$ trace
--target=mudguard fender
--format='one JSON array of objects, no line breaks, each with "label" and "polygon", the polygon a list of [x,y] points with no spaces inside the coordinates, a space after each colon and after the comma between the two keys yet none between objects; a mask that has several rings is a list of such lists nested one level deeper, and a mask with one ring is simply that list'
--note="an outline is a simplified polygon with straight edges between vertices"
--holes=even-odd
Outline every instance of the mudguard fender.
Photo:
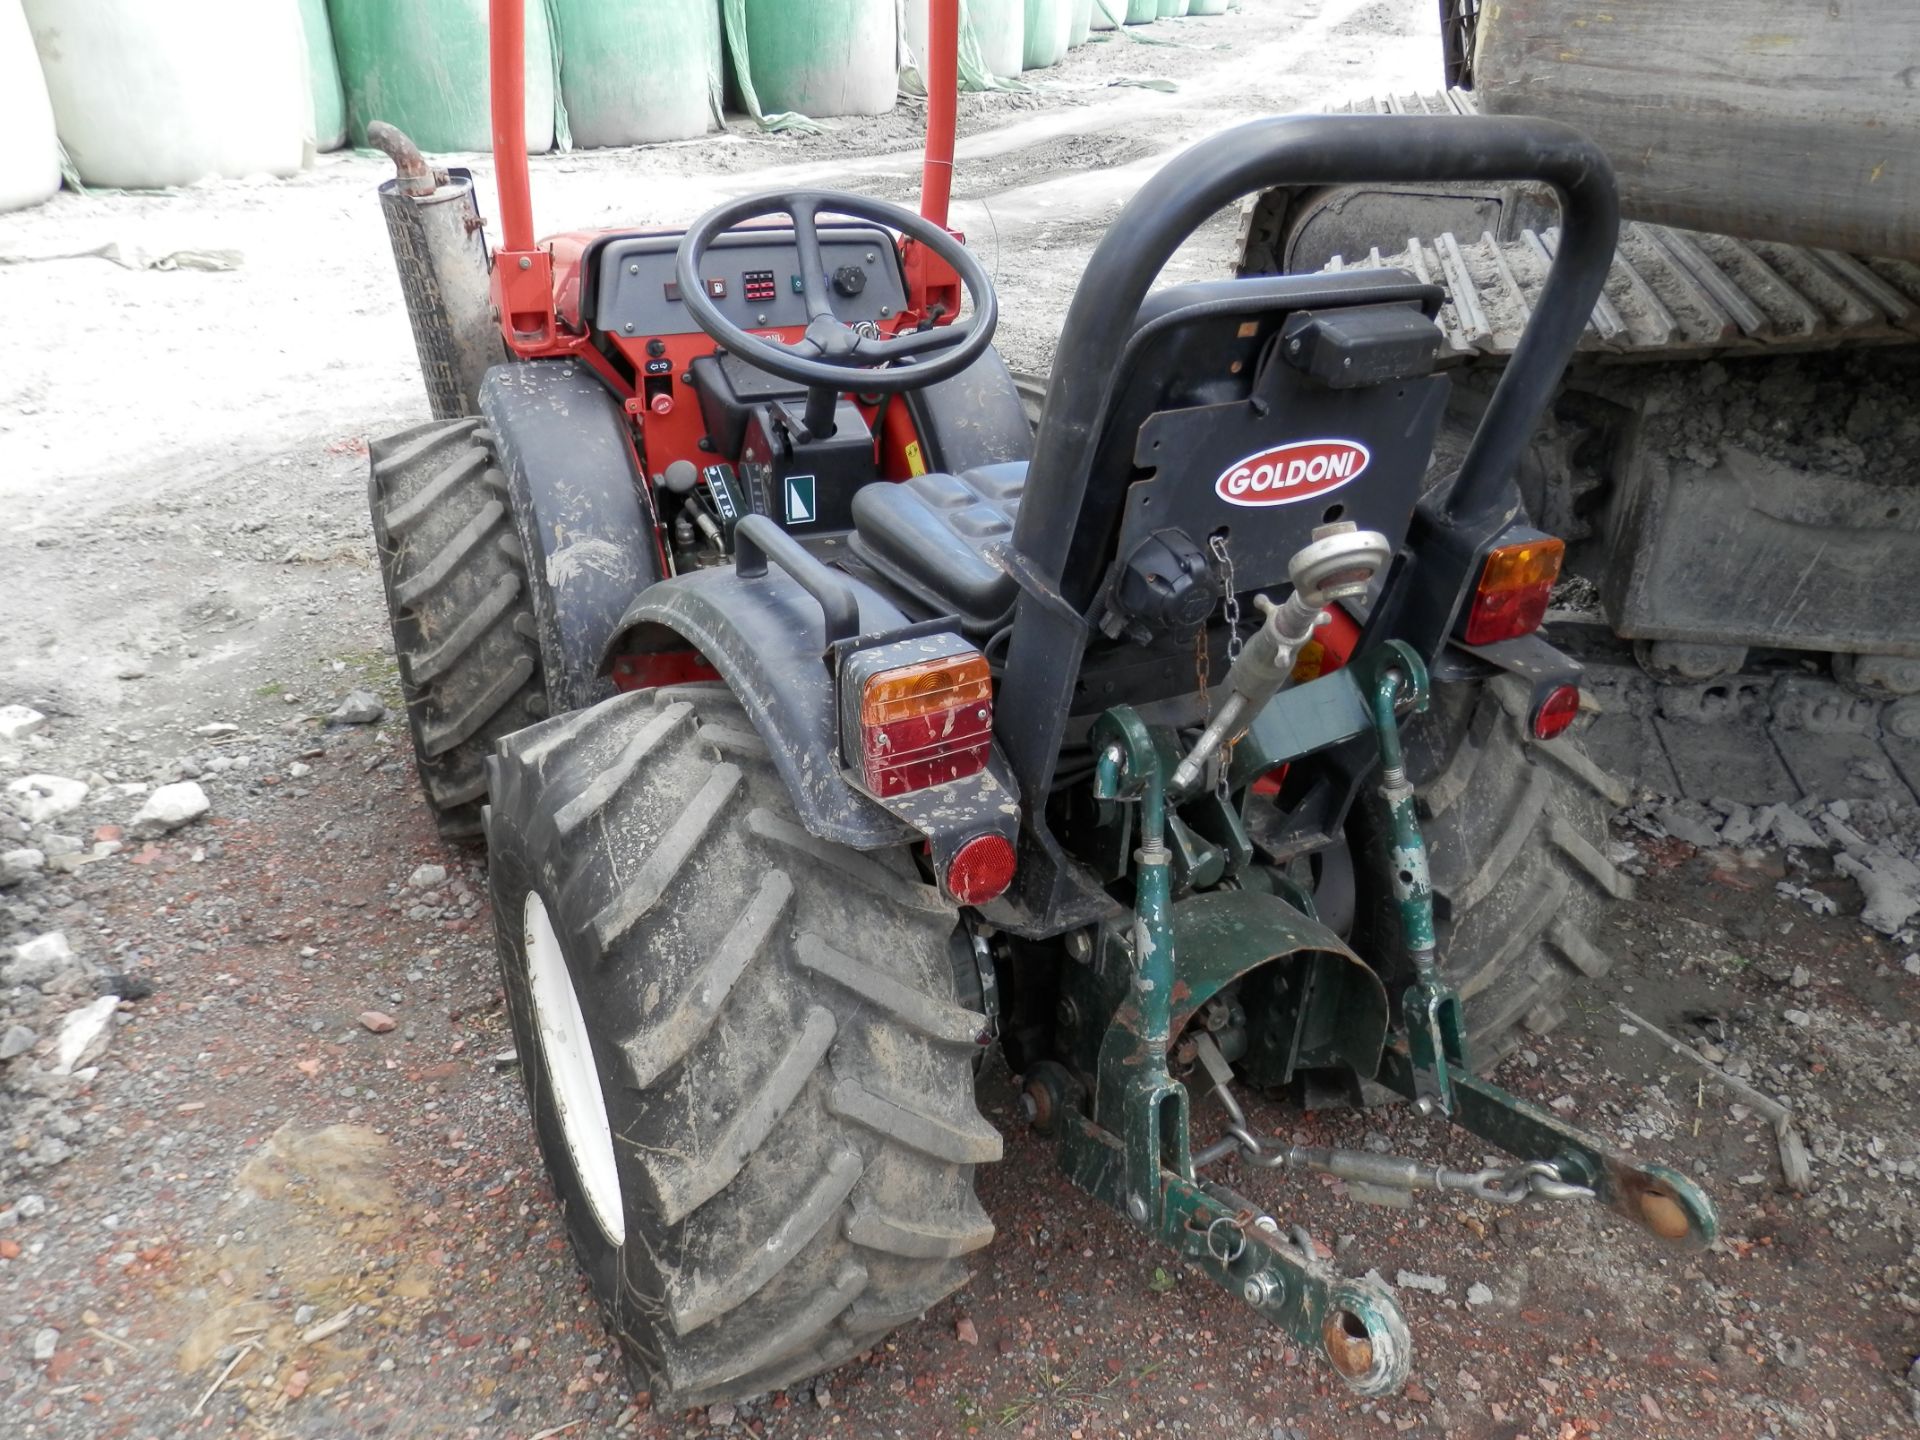
[{"label": "mudguard fender", "polygon": [[[914,842],[921,833],[849,784],[839,770],[834,677],[828,662],[824,615],[819,603],[783,571],[772,567],[763,575],[745,578],[727,566],[692,571],[652,586],[626,610],[601,657],[600,670],[609,670],[616,654],[694,648],[716,669],[749,715],[788,787],[807,831],[822,839],[866,851]],[[857,597],[861,637],[897,631],[910,622],[888,599],[852,576],[838,575]]]},{"label": "mudguard fender", "polygon": [[620,402],[583,364],[567,359],[494,366],[480,385],[480,408],[493,435],[527,565],[533,610],[553,714],[580,708],[613,693],[600,667],[611,636],[638,595],[665,575],[650,492],[633,448],[630,429]]}]

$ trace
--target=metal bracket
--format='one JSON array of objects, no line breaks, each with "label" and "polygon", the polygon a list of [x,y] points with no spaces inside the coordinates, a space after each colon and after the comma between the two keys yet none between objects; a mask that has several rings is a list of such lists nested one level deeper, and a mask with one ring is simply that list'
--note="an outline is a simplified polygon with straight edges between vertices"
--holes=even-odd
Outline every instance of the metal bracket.
[{"label": "metal bracket", "polygon": [[[1388,1394],[1402,1385],[1411,1367],[1411,1343],[1404,1317],[1383,1285],[1339,1278],[1303,1235],[1283,1239],[1278,1224],[1233,1192],[1197,1181],[1190,1144],[1188,1091],[1166,1069],[1174,1012],[1196,1002],[1189,988],[1176,993],[1175,927],[1171,891],[1172,854],[1166,843],[1165,775],[1168,762],[1138,714],[1123,707],[1103,714],[1093,728],[1096,798],[1136,806],[1135,905],[1127,950],[1128,986],[1100,1042],[1091,1114],[1081,1087],[1063,1066],[1043,1062],[1026,1076],[1027,1098],[1037,1125],[1057,1136],[1061,1166],[1070,1179],[1211,1275],[1300,1343],[1321,1350],[1349,1386],[1366,1395]],[[1256,937],[1264,958],[1321,943],[1315,937],[1293,936],[1289,945],[1264,932]],[[1257,903],[1260,897],[1235,893],[1222,899]],[[1323,931],[1326,944],[1345,950]]]},{"label": "metal bracket", "polygon": [[[1141,1205],[1130,1170],[1136,1148],[1083,1114],[1078,1087],[1062,1067],[1044,1062],[1027,1075],[1027,1091],[1039,1128],[1055,1135],[1063,1170],[1075,1184],[1119,1211],[1301,1344],[1321,1352],[1349,1387],[1366,1396],[1390,1395],[1404,1383],[1411,1370],[1411,1338],[1403,1313],[1386,1287],[1372,1280],[1341,1278],[1321,1256],[1303,1230],[1284,1235],[1279,1224],[1250,1201],[1223,1186],[1201,1183],[1168,1167],[1157,1172],[1150,1202]],[[1185,1154],[1184,1088],[1172,1082],[1182,1101],[1178,1143]],[[1124,1119],[1143,1129],[1152,1115],[1132,1110]]]},{"label": "metal bracket", "polygon": [[1453,1114],[1453,1076],[1472,1072],[1460,999],[1439,973],[1430,876],[1413,787],[1407,776],[1398,728],[1398,712],[1423,708],[1427,702],[1426,675],[1418,657],[1404,647],[1383,647],[1355,660],[1364,671],[1359,678],[1367,688],[1382,761],[1381,792],[1394,831],[1389,862],[1391,884],[1399,908],[1402,945],[1414,978],[1401,996],[1416,1106],[1423,1114]]}]

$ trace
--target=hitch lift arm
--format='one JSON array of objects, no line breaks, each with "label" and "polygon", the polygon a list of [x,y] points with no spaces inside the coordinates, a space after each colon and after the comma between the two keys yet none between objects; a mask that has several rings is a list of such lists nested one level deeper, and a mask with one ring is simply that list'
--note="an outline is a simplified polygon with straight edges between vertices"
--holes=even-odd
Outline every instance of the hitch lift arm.
[{"label": "hitch lift arm", "polygon": [[[1705,1246],[1718,1234],[1714,1208],[1697,1186],[1669,1167],[1645,1164],[1474,1074],[1459,1000],[1438,969],[1425,846],[1399,743],[1398,715],[1426,704],[1427,677],[1417,653],[1389,641],[1323,679],[1279,694],[1268,708],[1299,707],[1298,732],[1311,748],[1326,742],[1330,715],[1344,714],[1376,733],[1383,761],[1382,792],[1394,814],[1393,880],[1412,979],[1400,1000],[1406,1035],[1387,1044],[1374,1079],[1406,1096],[1422,1115],[1436,1116],[1517,1157],[1505,1171],[1460,1172],[1359,1152],[1264,1144],[1250,1134],[1225,1082],[1228,1067],[1208,1040],[1199,1051],[1232,1120],[1229,1140],[1192,1150],[1189,1090],[1167,1069],[1174,1015],[1221,974],[1281,953],[1274,936],[1236,933],[1219,942],[1241,954],[1181,956],[1176,946],[1167,780],[1181,757],[1176,736],[1151,729],[1128,707],[1115,708],[1096,721],[1094,797],[1135,809],[1134,906],[1129,925],[1103,925],[1099,943],[1128,981],[1101,1037],[1091,1097],[1067,1066],[1043,1061],[1025,1075],[1026,1106],[1037,1127],[1053,1136],[1068,1177],[1233,1292],[1303,1346],[1319,1350],[1351,1388],[1366,1396],[1393,1393],[1411,1373],[1412,1347],[1404,1315],[1384,1284],[1341,1276],[1300,1227],[1287,1228],[1237,1192],[1198,1173],[1237,1148],[1255,1168],[1316,1169],[1348,1178],[1358,1191],[1462,1190],[1493,1201],[1593,1198],[1664,1239]],[[1348,700],[1329,705],[1332,685],[1351,688]],[[1327,949],[1344,948],[1322,931]]]}]

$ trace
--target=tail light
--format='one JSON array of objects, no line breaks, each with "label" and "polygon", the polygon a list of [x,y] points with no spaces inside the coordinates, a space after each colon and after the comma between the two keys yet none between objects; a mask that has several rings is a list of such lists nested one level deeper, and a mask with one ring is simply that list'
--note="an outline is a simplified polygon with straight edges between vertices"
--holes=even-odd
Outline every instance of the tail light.
[{"label": "tail light", "polygon": [[1554,739],[1566,731],[1579,713],[1580,695],[1577,685],[1565,684],[1554,688],[1535,709],[1530,722],[1531,732],[1536,739],[1543,741]]},{"label": "tail light", "polygon": [[1564,543],[1559,539],[1537,534],[1527,539],[1499,546],[1488,553],[1465,618],[1463,639],[1470,645],[1490,644],[1526,635],[1537,629],[1544,619],[1551,590],[1558,576],[1564,555]]},{"label": "tail light", "polygon": [[868,792],[883,799],[973,776],[987,768],[992,742],[991,677],[986,659],[976,648],[952,635],[907,640],[854,653],[846,660],[841,678],[843,750]]},{"label": "tail light", "polygon": [[945,887],[950,895],[963,905],[979,906],[998,898],[1011,884],[1016,869],[1016,850],[1008,836],[997,833],[988,833],[974,837],[963,844],[949,863],[944,878]]}]

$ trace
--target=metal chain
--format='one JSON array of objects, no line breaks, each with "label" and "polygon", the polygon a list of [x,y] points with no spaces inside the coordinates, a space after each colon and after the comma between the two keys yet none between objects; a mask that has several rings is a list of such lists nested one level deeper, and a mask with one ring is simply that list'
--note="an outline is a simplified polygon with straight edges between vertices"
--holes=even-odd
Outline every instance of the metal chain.
[{"label": "metal chain", "polygon": [[1237,595],[1234,568],[1224,534],[1216,533],[1209,539],[1209,548],[1221,573],[1223,585],[1223,613],[1228,632],[1226,655],[1230,666],[1238,658],[1242,648],[1242,639],[1240,632],[1241,611]]},{"label": "metal chain", "polygon": [[[1227,630],[1226,656],[1230,669],[1240,656],[1243,646],[1240,630],[1241,614],[1233,562],[1224,533],[1215,532],[1209,539],[1209,550],[1221,575],[1223,592],[1222,611]],[[1228,777],[1234,741],[1230,740],[1222,747],[1217,760],[1216,790],[1223,805],[1231,803]],[[1204,629],[1200,644],[1205,645]]]}]

